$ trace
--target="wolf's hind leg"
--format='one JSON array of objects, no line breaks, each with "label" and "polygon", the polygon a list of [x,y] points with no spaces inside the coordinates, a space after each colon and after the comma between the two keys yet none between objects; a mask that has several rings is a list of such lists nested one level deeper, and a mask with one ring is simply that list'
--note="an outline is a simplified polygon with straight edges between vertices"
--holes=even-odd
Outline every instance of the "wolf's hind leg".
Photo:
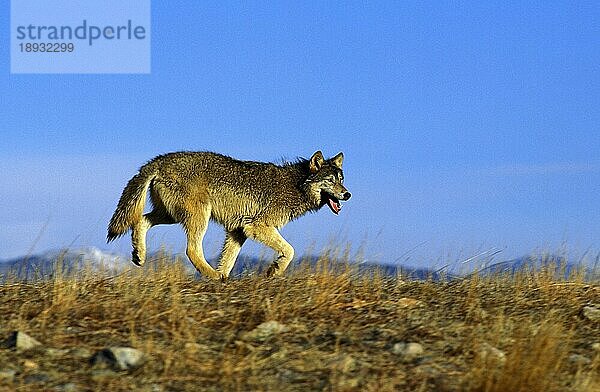
[{"label": "wolf's hind leg", "polygon": [[146,235],[147,231],[151,226],[149,220],[144,216],[137,222],[133,225],[132,230],[132,244],[133,248],[132,255],[132,262],[138,266],[143,266],[145,262],[146,258]]},{"label": "wolf's hind leg", "polygon": [[279,255],[276,261],[271,265],[267,271],[267,276],[282,275],[292,259],[294,255],[294,249],[280,234],[275,227],[267,226],[251,225],[244,228],[244,232],[248,237],[263,243],[276,251]]},{"label": "wolf's hind leg", "polygon": [[193,215],[189,215],[182,223],[187,233],[187,248],[186,253],[191,262],[200,273],[211,279],[222,279],[222,274],[213,269],[206,260],[203,252],[202,241],[207,229],[210,216],[210,208],[207,206],[203,206],[196,210],[195,210]]},{"label": "wolf's hind leg", "polygon": [[176,223],[175,221],[164,208],[156,207],[149,213],[143,215],[139,222],[134,225],[132,229],[132,246],[133,244],[132,260],[134,264],[141,266],[145,263],[146,255],[146,235],[148,230],[153,226],[160,224],[169,224]]},{"label": "wolf's hind leg", "polygon": [[218,272],[222,273],[224,278],[228,277],[234,265],[241,248],[247,238],[243,231],[240,229],[232,231],[227,231],[220,261],[217,270]]}]

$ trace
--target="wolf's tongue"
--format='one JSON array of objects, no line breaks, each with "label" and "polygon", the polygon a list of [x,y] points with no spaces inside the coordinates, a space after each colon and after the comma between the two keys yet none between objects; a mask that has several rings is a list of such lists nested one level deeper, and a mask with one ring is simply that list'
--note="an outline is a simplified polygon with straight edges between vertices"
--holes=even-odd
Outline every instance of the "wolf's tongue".
[{"label": "wolf's tongue", "polygon": [[341,205],[338,201],[331,198],[328,198],[328,204],[330,208],[334,214],[338,215],[340,210],[341,210]]}]

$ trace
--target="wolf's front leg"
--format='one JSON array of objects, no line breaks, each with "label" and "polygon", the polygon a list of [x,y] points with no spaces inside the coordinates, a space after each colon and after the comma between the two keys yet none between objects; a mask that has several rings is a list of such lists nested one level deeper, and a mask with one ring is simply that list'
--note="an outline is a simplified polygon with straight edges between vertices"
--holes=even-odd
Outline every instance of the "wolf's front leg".
[{"label": "wolf's front leg", "polygon": [[234,266],[234,264],[242,246],[247,238],[241,229],[238,229],[226,232],[225,240],[219,264],[217,270],[217,271],[223,274],[223,279],[227,279]]},{"label": "wolf's front leg", "polygon": [[294,254],[294,249],[280,234],[275,227],[258,225],[249,225],[244,228],[244,234],[249,237],[266,245],[276,251],[279,255],[276,261],[271,265],[267,271],[267,276],[282,275],[293,258]]},{"label": "wolf's front leg", "polygon": [[207,206],[201,206],[201,207],[188,214],[188,216],[182,223],[187,234],[187,242],[186,254],[196,269],[202,274],[210,279],[219,280],[223,279],[223,274],[214,270],[210,264],[206,260],[203,252],[202,241],[207,229],[210,215],[210,208]]}]

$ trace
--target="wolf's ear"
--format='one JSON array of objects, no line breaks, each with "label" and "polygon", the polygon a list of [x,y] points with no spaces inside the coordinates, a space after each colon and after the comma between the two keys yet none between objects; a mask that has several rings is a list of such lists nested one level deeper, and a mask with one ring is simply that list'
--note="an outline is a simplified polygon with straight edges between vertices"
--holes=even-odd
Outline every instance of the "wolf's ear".
[{"label": "wolf's ear", "polygon": [[322,152],[320,151],[316,151],[311,157],[309,162],[309,166],[310,172],[314,174],[315,173],[320,169],[324,162],[324,158]]},{"label": "wolf's ear", "polygon": [[337,154],[337,155],[330,159],[331,163],[336,167],[340,169],[342,169],[342,167],[344,156],[342,152],[341,152]]}]

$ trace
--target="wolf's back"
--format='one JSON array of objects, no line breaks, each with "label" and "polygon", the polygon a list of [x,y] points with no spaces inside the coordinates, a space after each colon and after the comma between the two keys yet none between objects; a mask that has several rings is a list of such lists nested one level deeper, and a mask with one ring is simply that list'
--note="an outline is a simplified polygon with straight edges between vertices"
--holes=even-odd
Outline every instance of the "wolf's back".
[{"label": "wolf's back", "polygon": [[118,203],[117,207],[111,219],[108,228],[107,243],[123,235],[135,224],[141,219],[144,210],[146,198],[146,194],[151,181],[155,175],[155,171],[154,166],[151,162],[142,167],[138,173],[130,179],[123,191]]}]

